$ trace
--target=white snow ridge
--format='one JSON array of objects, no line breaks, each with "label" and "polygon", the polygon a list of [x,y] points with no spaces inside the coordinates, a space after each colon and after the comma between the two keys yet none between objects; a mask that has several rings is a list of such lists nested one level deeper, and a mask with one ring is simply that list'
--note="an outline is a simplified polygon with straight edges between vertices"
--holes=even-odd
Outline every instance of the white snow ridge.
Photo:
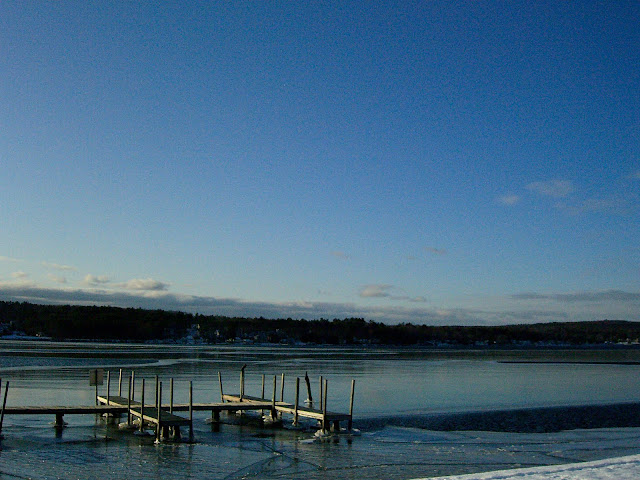
[{"label": "white snow ridge", "polygon": [[588,462],[551,466],[505,470],[465,475],[458,475],[443,477],[433,477],[429,479],[414,479],[418,480],[636,480],[640,478],[640,454]]}]

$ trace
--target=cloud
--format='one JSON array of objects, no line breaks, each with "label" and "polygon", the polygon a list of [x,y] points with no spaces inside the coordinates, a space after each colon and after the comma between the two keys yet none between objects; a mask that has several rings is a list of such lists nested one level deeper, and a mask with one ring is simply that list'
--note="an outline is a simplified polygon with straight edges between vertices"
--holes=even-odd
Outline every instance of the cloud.
[{"label": "cloud", "polygon": [[21,260],[5,256],[0,256],[0,261],[4,262],[15,263],[21,262]]},{"label": "cloud", "polygon": [[28,274],[22,271],[16,271],[11,274],[12,277],[18,279],[23,279],[28,277]]},{"label": "cloud", "polygon": [[553,180],[529,183],[526,188],[529,190],[545,196],[556,198],[562,198],[566,197],[574,191],[575,189],[571,181],[554,179]]},{"label": "cloud", "polygon": [[383,284],[371,284],[362,286],[359,292],[359,296],[363,298],[383,298],[392,296],[389,291],[395,288],[393,285]]},{"label": "cloud", "polygon": [[437,255],[445,255],[449,252],[445,249],[443,249],[431,247],[425,247],[425,251]]},{"label": "cloud", "polygon": [[55,275],[50,273],[50,274],[47,275],[48,278],[53,281],[60,284],[65,284],[67,283],[67,279],[64,277]]},{"label": "cloud", "polygon": [[396,295],[392,292],[399,290],[395,286],[387,284],[369,284],[361,287],[358,295],[362,298],[387,298],[396,301],[407,301],[413,303],[425,303],[426,301],[425,297],[420,296],[416,297],[412,297],[405,295]]},{"label": "cloud", "polygon": [[61,271],[77,271],[77,268],[72,266],[46,262],[42,261],[41,265],[46,268]]},{"label": "cloud", "polygon": [[165,291],[169,286],[169,284],[150,278],[144,279],[132,279],[126,282],[122,283],[114,284],[115,287],[123,288],[129,290],[156,291]]},{"label": "cloud", "polygon": [[507,194],[509,195],[505,195],[498,197],[497,201],[502,204],[505,205],[509,205],[509,206],[517,204],[520,200],[520,196],[513,194]]},{"label": "cloud", "polygon": [[[417,306],[363,306],[350,303],[306,302],[265,302],[170,293],[165,291],[122,291],[91,289],[45,288],[26,282],[0,282],[0,300],[55,304],[106,305],[124,307],[158,309],[215,315],[249,317],[314,319],[359,317],[390,324],[405,323],[436,325],[492,325],[560,321],[577,321],[610,318],[637,319],[638,305],[640,293],[615,290],[574,294],[547,294],[527,293],[510,296],[516,305],[527,300],[541,301],[535,308],[484,308],[452,308]],[[612,302],[605,305],[593,304],[594,300],[606,300]],[[562,302],[549,305],[550,298]],[[502,304],[507,304],[510,298],[504,298]],[[572,306],[585,306],[577,309]]]},{"label": "cloud", "polygon": [[95,276],[91,274],[89,274],[84,277],[83,281],[86,285],[93,286],[104,285],[109,283],[110,279],[106,276]]},{"label": "cloud", "polygon": [[331,255],[337,258],[346,260],[347,259],[350,257],[344,252],[342,251],[331,251],[330,254]]},{"label": "cloud", "polygon": [[559,203],[556,207],[572,215],[578,215],[586,213],[592,213],[605,212],[623,215],[630,212],[630,207],[629,202],[623,199],[587,199],[576,204],[569,204]]},{"label": "cloud", "polygon": [[640,292],[631,292],[615,290],[595,291],[571,293],[557,293],[551,294],[529,293],[523,293],[511,295],[510,298],[517,300],[541,300],[568,303],[591,302],[610,302],[612,301],[620,303],[640,303]]},{"label": "cloud", "polygon": [[169,310],[195,313],[245,317],[327,319],[355,317],[390,323],[410,323],[442,324],[449,322],[460,324],[471,324],[486,323],[481,319],[463,311],[453,312],[445,317],[438,315],[434,309],[383,306],[365,307],[347,303],[307,302],[269,302],[251,301],[229,298],[222,298],[176,294],[164,291],[120,291],[91,289],[47,288],[25,283],[21,284],[0,282],[0,300],[17,301],[52,304],[103,305],[113,306]]}]

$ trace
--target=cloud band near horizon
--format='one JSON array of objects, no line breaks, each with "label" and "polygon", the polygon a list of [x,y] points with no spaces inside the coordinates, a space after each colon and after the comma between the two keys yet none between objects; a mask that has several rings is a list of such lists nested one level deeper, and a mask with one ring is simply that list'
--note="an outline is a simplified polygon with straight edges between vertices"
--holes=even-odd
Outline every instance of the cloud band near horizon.
[{"label": "cloud band near horizon", "polygon": [[[209,315],[234,316],[254,318],[264,317],[268,319],[281,318],[308,319],[357,317],[390,324],[407,323],[435,325],[492,325],[562,321],[598,320],[624,314],[626,320],[637,320],[633,315],[640,305],[640,292],[627,292],[618,290],[564,294],[547,294],[525,293],[512,295],[505,298],[505,309],[454,308],[383,306],[364,306],[350,303],[306,302],[268,302],[171,293],[164,290],[126,291],[95,289],[49,288],[25,282],[19,283],[0,282],[0,300],[52,304],[66,304],[112,306],[127,308],[161,309]],[[619,306],[609,315],[604,310],[592,309],[593,305],[608,304],[614,302]],[[564,303],[581,304],[591,308],[568,312],[559,306]],[[519,308],[512,303],[531,303],[527,308]]]}]

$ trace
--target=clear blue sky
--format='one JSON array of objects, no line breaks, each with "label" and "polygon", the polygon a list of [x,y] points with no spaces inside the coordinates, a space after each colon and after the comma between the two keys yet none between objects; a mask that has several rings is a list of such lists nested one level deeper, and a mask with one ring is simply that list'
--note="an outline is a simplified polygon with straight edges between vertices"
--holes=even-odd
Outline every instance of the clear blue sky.
[{"label": "clear blue sky", "polygon": [[360,316],[377,321],[437,324],[491,324],[616,318],[640,321],[640,2],[605,2],[123,2],[0,2],[0,299],[163,308],[211,314],[305,318]]}]

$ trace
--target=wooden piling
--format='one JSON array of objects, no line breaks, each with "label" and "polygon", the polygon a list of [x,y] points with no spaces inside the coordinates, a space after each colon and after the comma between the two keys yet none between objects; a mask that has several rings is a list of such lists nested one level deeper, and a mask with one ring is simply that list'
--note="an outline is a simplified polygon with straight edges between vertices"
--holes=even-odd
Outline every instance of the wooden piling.
[{"label": "wooden piling", "polygon": [[324,379],[324,387],[322,405],[322,428],[323,432],[327,432],[327,398],[328,384],[328,380]]},{"label": "wooden piling", "polygon": [[352,430],[353,420],[353,409],[354,403],[355,383],[355,379],[352,379],[351,385],[350,402],[349,416],[348,425],[348,430],[350,431]]},{"label": "wooden piling", "polygon": [[135,372],[136,371],[132,370],[130,378],[131,380],[131,400],[132,402],[135,401]]},{"label": "wooden piling", "polygon": [[99,405],[98,396],[98,369],[95,369],[95,404],[96,406]]},{"label": "wooden piling", "polygon": [[307,398],[309,402],[309,406],[313,409],[313,401],[311,388],[310,379],[307,372],[305,370],[305,381],[307,389]]},{"label": "wooden piling", "polygon": [[56,419],[54,425],[54,427],[59,429],[64,427],[63,413],[56,413],[55,415]]},{"label": "wooden piling", "polygon": [[285,375],[286,374],[282,373],[281,378],[281,384],[280,401],[283,402],[284,400],[284,391],[285,379]]},{"label": "wooden piling", "polygon": [[128,391],[128,398],[127,405],[128,409],[127,418],[127,425],[130,426],[131,424],[131,417],[132,387],[132,376],[131,374],[129,378]]},{"label": "wooden piling", "polygon": [[[6,381],[5,384],[4,394],[3,398],[2,409],[0,413],[0,433],[1,435],[6,405],[7,401],[7,397],[9,386],[9,381]],[[1,381],[0,384],[1,386]]]},{"label": "wooden piling", "polygon": [[144,420],[145,398],[145,378],[142,379],[141,392],[141,407],[140,414],[141,412],[140,419],[140,427],[139,429],[141,433],[144,432]]},{"label": "wooden piling", "polygon": [[323,408],[323,378],[321,375],[319,378],[319,403],[320,401],[319,409],[322,410]]},{"label": "wooden piling", "polygon": [[298,411],[299,397],[300,379],[298,376],[296,379],[296,391],[295,395],[294,414],[293,426],[298,426]]},{"label": "wooden piling", "polygon": [[107,371],[107,391],[106,395],[107,405],[109,405],[110,389],[110,371]]},{"label": "wooden piling", "polygon": [[173,413],[174,393],[174,379],[172,378],[170,378],[170,407],[169,411],[172,415]]},{"label": "wooden piling", "polygon": [[122,370],[120,367],[119,371],[119,375],[118,390],[118,396],[122,397]]},{"label": "wooden piling", "polygon": [[158,393],[159,389],[159,376],[157,375],[155,375],[155,403],[157,404]]},{"label": "wooden piling", "polygon": [[225,402],[223,390],[223,386],[222,382],[221,373],[222,372],[218,371],[218,375],[220,391],[221,401],[223,403]]},{"label": "wooden piling", "polygon": [[156,376],[156,383],[157,387],[156,396],[156,410],[157,414],[156,433],[156,441],[158,444],[161,440],[162,433],[161,414],[161,408],[162,386],[162,382],[158,381],[158,376]]},{"label": "wooden piling", "polygon": [[276,405],[276,397],[277,383],[277,379],[276,375],[274,375],[273,382],[273,389],[272,406],[271,415],[273,420],[275,420],[277,416],[277,412],[275,407]]},{"label": "wooden piling", "polygon": [[246,364],[241,367],[240,380],[240,401],[242,401],[244,396],[245,390],[245,369],[247,365]]},{"label": "wooden piling", "polygon": [[[262,374],[261,396],[261,399],[264,400],[265,398],[265,374]],[[261,410],[261,416],[264,416],[264,410]]]},{"label": "wooden piling", "polygon": [[189,383],[189,438],[191,442],[193,439],[193,383],[191,380]]}]

